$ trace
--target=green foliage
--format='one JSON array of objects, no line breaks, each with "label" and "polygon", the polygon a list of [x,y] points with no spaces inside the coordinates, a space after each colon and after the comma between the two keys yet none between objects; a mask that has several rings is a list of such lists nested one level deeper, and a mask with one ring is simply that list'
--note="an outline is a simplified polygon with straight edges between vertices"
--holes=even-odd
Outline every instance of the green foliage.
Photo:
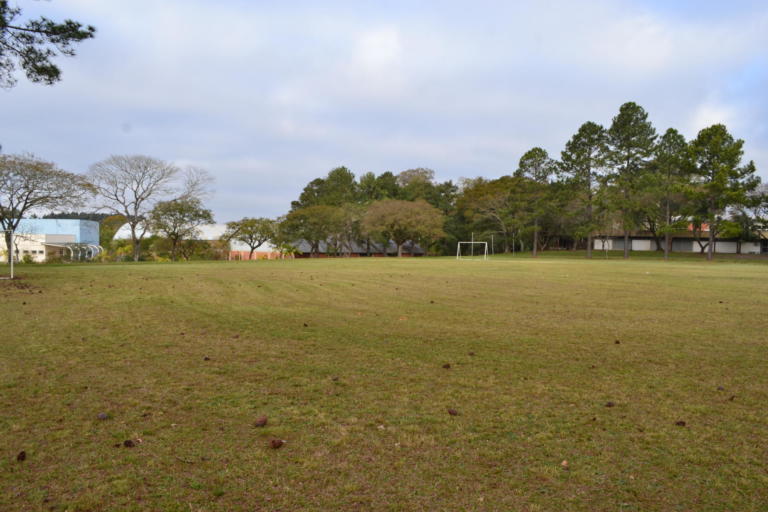
[{"label": "green foliage", "polygon": [[600,186],[605,175],[608,137],[604,127],[593,122],[585,122],[567,143],[561,155],[559,174],[565,185],[559,190],[564,194],[563,201],[570,218],[568,223],[572,228],[573,237],[587,239],[587,256],[591,257],[592,244],[591,240],[594,233],[602,227],[599,221],[602,217],[597,210],[606,204],[598,194],[602,190]]},{"label": "green foliage", "polygon": [[[613,120],[607,132],[607,146],[606,161],[611,170],[607,181],[606,198],[612,208],[620,213],[621,224],[626,237],[630,231],[639,227],[641,222],[645,196],[642,189],[643,174],[647,169],[655,148],[656,131],[648,119],[648,114],[643,108],[631,101],[621,106],[619,113]],[[629,245],[624,248],[625,257],[629,256]]]},{"label": "green foliage", "polygon": [[285,218],[280,226],[280,230],[283,242],[297,242],[304,239],[310,246],[311,255],[315,256],[319,255],[321,242],[326,242],[333,233],[340,231],[345,215],[343,210],[340,206],[316,205],[292,210]]},{"label": "green foliage", "polygon": [[97,222],[101,222],[111,215],[107,213],[89,212],[52,212],[44,215],[40,218],[47,219],[75,219],[96,221]]},{"label": "green foliage", "polygon": [[250,256],[262,245],[267,242],[274,240],[277,234],[277,225],[276,221],[266,218],[246,218],[236,221],[228,222],[225,234],[221,238],[227,242],[234,240],[244,243],[250,248]]},{"label": "green foliage", "polygon": [[101,247],[109,247],[117,232],[126,222],[126,216],[118,214],[116,215],[109,215],[101,221],[99,229],[100,243]]},{"label": "green foliage", "polygon": [[96,30],[92,25],[84,26],[80,23],[69,19],[57,23],[45,17],[29,20],[20,25],[17,21],[23,13],[19,7],[12,7],[7,0],[0,0],[0,87],[9,88],[16,84],[14,73],[18,66],[23,70],[30,81],[50,85],[55,83],[61,79],[61,70],[51,60],[58,55],[74,56],[76,43],[92,38]]},{"label": "green foliage", "polygon": [[362,230],[368,235],[386,244],[390,239],[398,246],[398,256],[402,256],[402,250],[405,242],[410,241],[427,245],[436,239],[444,236],[444,215],[436,208],[423,200],[411,201],[387,199],[372,203],[368,208],[362,220]]},{"label": "green foliage", "polygon": [[701,205],[704,218],[709,225],[710,241],[708,248],[708,256],[711,260],[713,252],[713,240],[720,227],[721,222],[727,209],[749,204],[751,200],[750,194],[756,190],[760,183],[760,179],[756,174],[754,162],[742,163],[744,140],[734,138],[723,124],[716,124],[700,131],[697,137],[689,144],[689,154],[692,164],[691,170],[693,181],[689,188],[690,197]]},{"label": "green foliage", "polygon": [[359,180],[359,186],[360,199],[362,203],[366,203],[382,199],[395,199],[400,197],[401,191],[397,181],[397,177],[391,172],[385,172],[377,177],[374,173],[368,172],[361,176]]},{"label": "green foliage", "polygon": [[659,139],[654,149],[653,158],[639,182],[639,193],[643,193],[641,213],[645,225],[658,241],[662,235],[666,238],[662,248],[667,256],[669,252],[670,235],[686,226],[686,217],[690,204],[685,193],[685,188],[690,179],[690,167],[688,158],[687,143],[683,135],[673,128],[669,128]]},{"label": "green foliage", "polygon": [[147,221],[151,231],[168,239],[171,244],[170,259],[176,261],[178,246],[184,241],[199,236],[199,228],[204,225],[212,224],[214,220],[211,210],[204,208],[200,199],[192,197],[185,197],[178,199],[158,202],[150,212]]},{"label": "green foliage", "polygon": [[[533,220],[533,225],[531,230],[533,234],[532,247],[534,258],[538,253],[541,239],[547,240],[547,234],[554,235],[552,217],[559,205],[553,188],[549,186],[551,177],[556,173],[557,165],[549,156],[545,149],[535,147],[524,154],[521,158],[515,176],[524,178],[528,180],[529,211]],[[550,228],[542,230],[543,220],[545,227]]]},{"label": "green foliage", "polygon": [[549,183],[550,179],[555,173],[557,169],[556,162],[550,158],[546,150],[539,147],[535,147],[525,153],[519,161],[518,168],[515,172],[515,176],[527,178],[543,184]]},{"label": "green foliage", "polygon": [[319,205],[336,206],[340,206],[345,203],[356,201],[358,194],[358,187],[353,173],[345,167],[339,167],[330,171],[325,178],[319,178],[312,181],[305,187],[300,196],[298,201],[292,202],[292,209],[296,209]]},{"label": "green foliage", "polygon": [[530,192],[534,182],[526,178],[518,176],[504,176],[495,180],[476,179],[465,183],[461,196],[458,201],[458,207],[471,226],[472,232],[487,234],[492,233],[500,235],[503,252],[510,252],[513,236],[520,236],[521,232],[529,223],[531,212],[529,206]]},{"label": "green foliage", "polygon": [[[595,237],[642,234],[656,239],[657,248],[669,253],[672,235],[694,224],[693,236],[698,242],[711,224],[717,233],[718,221],[712,217],[708,193],[720,183],[732,182],[718,195],[722,200],[715,217],[723,218],[729,210],[740,208],[755,220],[754,225],[768,226],[768,208],[765,199],[756,200],[753,192],[759,180],[754,176],[754,165],[739,166],[742,178],[717,179],[704,186],[706,158],[700,157],[697,165],[695,155],[704,151],[702,144],[688,144],[680,133],[671,128],[659,137],[644,108],[633,102],[623,104],[607,129],[594,122],[585,122],[566,143],[557,162],[541,146],[530,149],[521,158],[513,175],[490,180],[484,178],[462,179],[460,188],[450,181],[436,182],[434,170],[421,167],[409,169],[396,174],[366,172],[356,181],[353,173],[345,167],[334,169],[326,177],[312,180],[292,205],[293,212],[312,206],[327,206],[341,210],[318,210],[320,216],[313,221],[298,213],[284,226],[292,233],[306,233],[329,244],[329,251],[343,252],[343,247],[352,241],[365,242],[369,236],[361,227],[362,209],[382,200],[424,201],[441,211],[445,218],[443,233],[433,246],[445,254],[454,253],[457,241],[475,236],[488,241],[493,237],[508,252],[514,240],[537,251],[553,247],[586,248],[590,258]],[[730,227],[727,233],[748,232]],[[624,255],[629,256],[629,244]]]}]

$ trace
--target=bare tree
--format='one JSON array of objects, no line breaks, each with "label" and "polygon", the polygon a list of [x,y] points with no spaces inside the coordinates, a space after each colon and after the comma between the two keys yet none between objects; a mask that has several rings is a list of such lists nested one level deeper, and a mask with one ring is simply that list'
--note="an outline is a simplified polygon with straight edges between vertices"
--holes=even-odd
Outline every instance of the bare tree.
[{"label": "bare tree", "polygon": [[202,201],[209,198],[213,192],[212,187],[214,179],[206,169],[194,166],[187,166],[184,171],[183,176],[183,182],[181,194],[177,199],[182,200],[197,200]]},{"label": "bare tree", "polygon": [[80,206],[93,189],[83,177],[60,169],[53,163],[42,160],[32,155],[0,155],[0,228],[5,231],[5,248],[11,248],[10,231],[16,231],[21,220],[26,214],[36,211]]},{"label": "bare tree", "polygon": [[91,166],[89,174],[89,178],[99,198],[98,208],[114,213],[124,215],[130,228],[134,262],[139,260],[141,243],[148,230],[147,216],[157,202],[168,198],[178,191],[175,186],[175,180],[180,172],[179,168],[167,162],[141,155],[131,156],[112,156]]}]

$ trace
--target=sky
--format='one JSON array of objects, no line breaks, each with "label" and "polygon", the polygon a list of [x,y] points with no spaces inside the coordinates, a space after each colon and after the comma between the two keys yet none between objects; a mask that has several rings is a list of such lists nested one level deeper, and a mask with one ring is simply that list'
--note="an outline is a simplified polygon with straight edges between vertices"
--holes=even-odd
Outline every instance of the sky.
[{"label": "sky", "polygon": [[763,179],[768,180],[768,1],[566,0],[510,1],[259,1],[133,0],[125,3],[100,0],[18,1],[26,16],[73,19],[97,27],[96,37],[79,45],[75,58],[57,58],[64,79],[53,87],[30,83],[20,74],[17,87],[0,91],[0,142],[4,153],[32,153],[72,172],[87,172],[90,165],[111,155],[143,154],[185,166],[205,167],[215,179],[214,192],[207,202],[218,222],[258,216],[274,217],[285,213],[307,182],[343,164],[357,175],[424,167],[433,169],[438,181],[480,176],[495,178],[513,172],[522,153],[538,145],[555,157],[583,122],[594,121],[607,127],[623,102],[633,101],[643,106],[659,132],[674,126],[690,139],[711,123],[725,123],[734,136],[745,140],[745,159],[754,160]]}]

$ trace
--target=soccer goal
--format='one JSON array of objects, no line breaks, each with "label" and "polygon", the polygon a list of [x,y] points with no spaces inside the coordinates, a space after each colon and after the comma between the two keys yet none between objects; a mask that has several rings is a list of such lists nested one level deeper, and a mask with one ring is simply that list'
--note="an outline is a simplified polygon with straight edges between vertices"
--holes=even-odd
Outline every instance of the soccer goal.
[{"label": "soccer goal", "polygon": [[456,260],[463,260],[470,259],[477,260],[488,260],[488,242],[463,241],[459,241],[457,247]]},{"label": "soccer goal", "polygon": [[[3,256],[2,261],[0,264],[0,279],[14,279],[14,261],[12,249],[14,245],[14,233],[10,230],[0,230],[0,248],[1,246],[0,252]],[[6,233],[10,233],[10,248],[6,247],[5,239]]]}]

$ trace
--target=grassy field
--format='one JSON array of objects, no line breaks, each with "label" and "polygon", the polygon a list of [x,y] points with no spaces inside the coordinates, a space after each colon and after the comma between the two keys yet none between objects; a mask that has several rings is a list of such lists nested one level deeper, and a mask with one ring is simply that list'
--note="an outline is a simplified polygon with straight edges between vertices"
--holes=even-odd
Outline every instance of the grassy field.
[{"label": "grassy field", "polygon": [[[353,259],[229,263],[21,266],[21,280],[0,282],[0,511],[175,510],[181,511],[294,510],[749,511],[767,510],[768,488],[768,266],[765,262],[631,261],[555,258],[457,262],[452,259]],[[263,414],[269,418],[265,428],[253,424]],[[281,449],[270,448],[272,439],[286,440]]]}]

